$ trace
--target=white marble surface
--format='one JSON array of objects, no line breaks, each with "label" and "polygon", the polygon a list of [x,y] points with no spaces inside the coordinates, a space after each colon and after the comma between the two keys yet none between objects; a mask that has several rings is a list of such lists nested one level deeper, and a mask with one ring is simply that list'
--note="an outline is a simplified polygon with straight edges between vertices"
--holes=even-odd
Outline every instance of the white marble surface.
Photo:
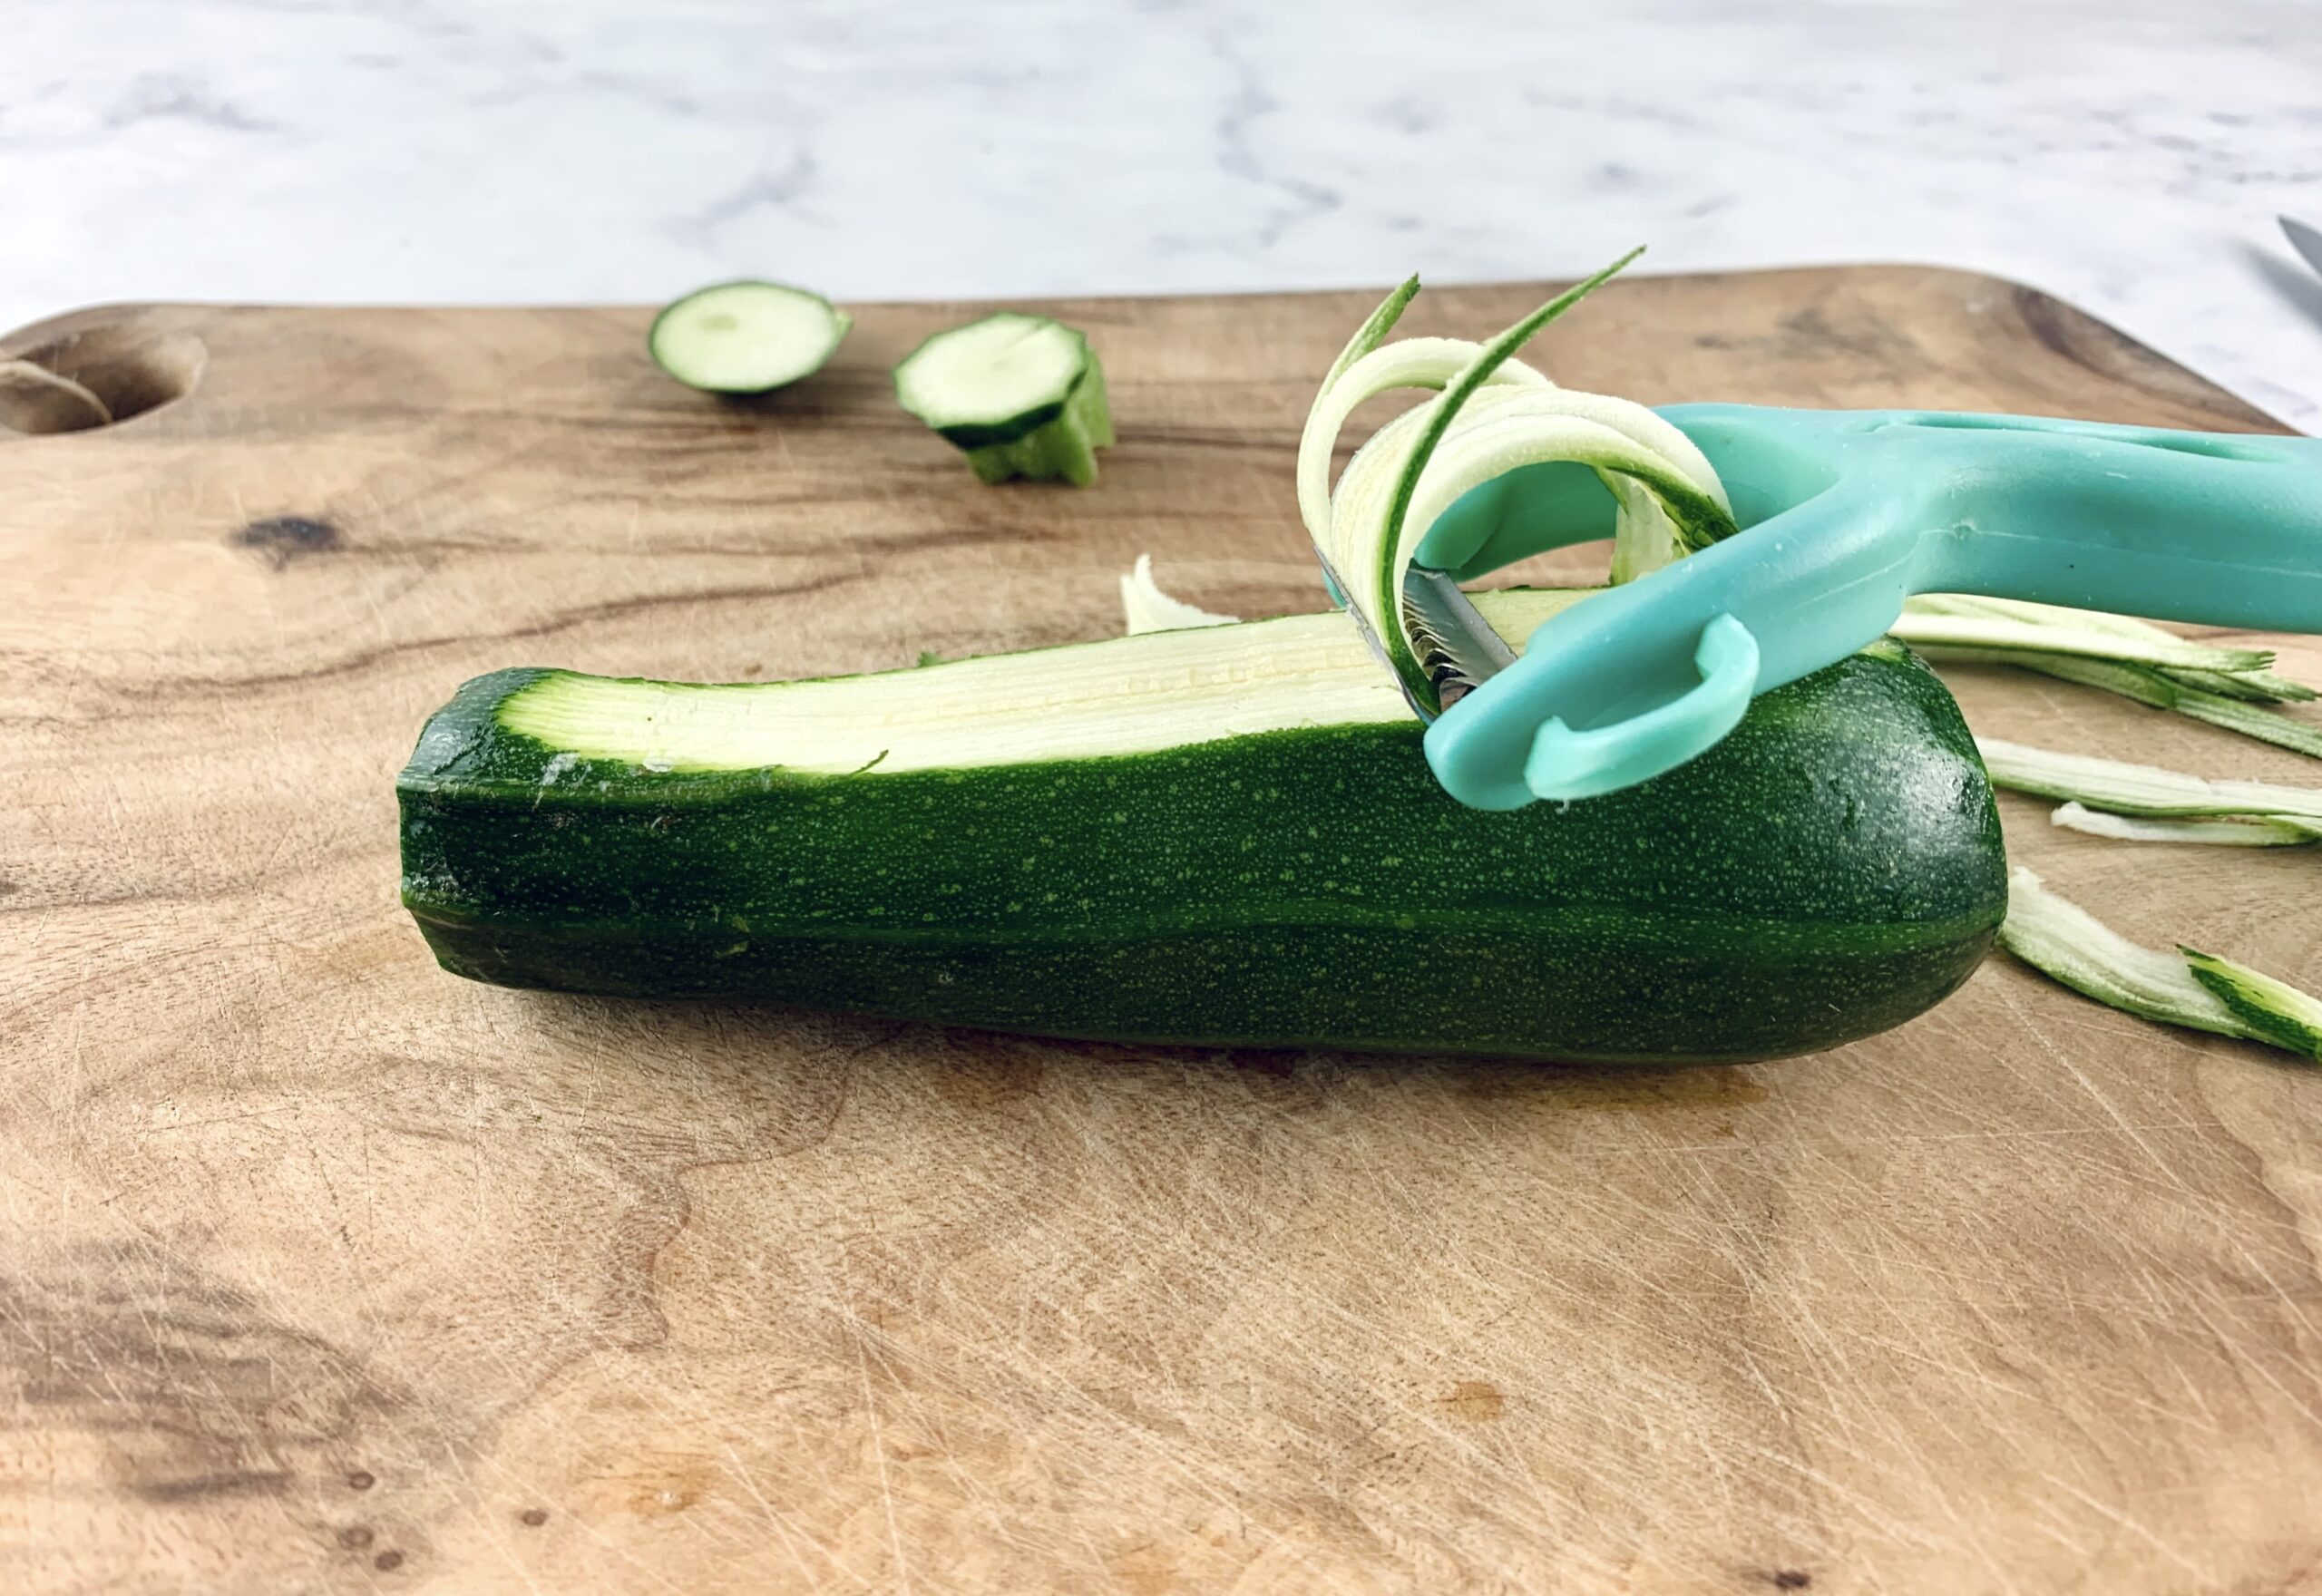
[{"label": "white marble surface", "polygon": [[2322,219],[2322,0],[2112,0],[2098,5],[1663,0],[1566,5],[1463,0],[932,0],[903,5],[820,0],[0,0],[0,327],[89,301],[131,298],[407,301],[654,300],[719,275],[777,275],[852,298],[1381,284],[1416,268],[1437,281],[1575,274],[1643,239],[1654,270],[1868,258],[1937,260],[2014,276],[2073,298],[2308,430],[2322,430],[2322,282],[2294,264],[2272,224],[2278,210]]}]

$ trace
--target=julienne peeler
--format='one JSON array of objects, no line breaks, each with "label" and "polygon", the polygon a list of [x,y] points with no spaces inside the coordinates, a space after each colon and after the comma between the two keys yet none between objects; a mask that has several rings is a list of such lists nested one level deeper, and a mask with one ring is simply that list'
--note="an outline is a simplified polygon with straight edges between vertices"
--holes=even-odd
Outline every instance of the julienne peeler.
[{"label": "julienne peeler", "polygon": [[1503,810],[1618,791],[1682,764],[1718,744],[1756,696],[1841,659],[1889,630],[1910,595],[1942,591],[2030,600],[2161,619],[2271,630],[2322,632],[2322,439],[2177,432],[2033,417],[1901,411],[1842,412],[1696,403],[1659,411],[1702,450],[1725,485],[1742,530],[1710,548],[1581,602],[1537,628],[1518,657],[1481,618],[1456,584],[1531,554],[1610,535],[1615,501],[1585,465],[1533,466],[1507,479],[1479,514],[1457,505],[1427,532],[1402,590],[1406,614],[1451,684],[1425,735],[1426,756],[1445,790],[1471,808]]}]

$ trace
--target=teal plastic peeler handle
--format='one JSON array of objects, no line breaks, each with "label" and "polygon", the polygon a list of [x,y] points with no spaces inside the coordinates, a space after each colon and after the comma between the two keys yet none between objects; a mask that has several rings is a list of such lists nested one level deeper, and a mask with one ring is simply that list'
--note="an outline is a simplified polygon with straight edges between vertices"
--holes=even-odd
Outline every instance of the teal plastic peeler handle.
[{"label": "teal plastic peeler handle", "polygon": [[[1713,547],[1579,603],[1536,629],[1522,657],[1450,706],[1427,731],[1426,754],[1443,787],[1464,804],[1495,810],[1616,791],[1683,764],[1719,742],[1755,696],[1841,659],[1890,629],[1913,593],[1952,592],[2033,600],[2163,619],[2274,630],[2322,632],[2322,439],[2194,433],[2042,418],[1917,412],[1829,412],[1703,404],[1661,410],[1703,451],[1727,487],[1742,531]],[[1484,486],[1441,518],[1416,553],[1420,563],[1467,579],[1534,553],[1611,534],[1613,501],[1585,466],[1527,467]]]}]

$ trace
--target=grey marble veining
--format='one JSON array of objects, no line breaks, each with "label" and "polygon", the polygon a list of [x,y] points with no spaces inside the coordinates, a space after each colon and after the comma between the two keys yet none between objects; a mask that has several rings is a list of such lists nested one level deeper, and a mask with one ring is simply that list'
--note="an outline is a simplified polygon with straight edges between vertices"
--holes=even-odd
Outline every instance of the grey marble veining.
[{"label": "grey marble veining", "polygon": [[2322,291],[2274,232],[2277,210],[2322,219],[2322,0],[2117,0],[2104,5],[1673,0],[1595,5],[1285,0],[1003,0],[987,5],[572,0],[0,0],[0,327],[90,301],[127,298],[537,302],[656,299],[721,275],[776,275],[848,298],[1248,288],[1572,275],[1642,239],[1655,270],[1873,258],[1941,261],[2028,280],[2098,312],[2308,431],[2322,429]]}]

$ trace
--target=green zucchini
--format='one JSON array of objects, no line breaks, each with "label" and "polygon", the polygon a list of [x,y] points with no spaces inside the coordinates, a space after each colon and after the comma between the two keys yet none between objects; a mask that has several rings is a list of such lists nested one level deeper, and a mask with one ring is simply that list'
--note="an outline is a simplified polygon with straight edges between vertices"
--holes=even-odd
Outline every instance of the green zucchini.
[{"label": "green zucchini", "polygon": [[[2007,904],[2001,833],[1983,767],[1949,694],[1907,650],[1888,642],[1760,699],[1736,733],[1703,757],[1636,789],[1574,804],[1488,813],[1449,799],[1423,762],[1420,727],[1343,612],[1144,635],[865,676],[776,684],[689,686],[516,668],[471,681],[428,722],[400,782],[404,900],[446,969],[503,985],[618,995],[734,997],[1073,1037],[1463,1053],[1582,1060],[1747,1059],[1816,1050],[1900,1024],[1952,991],[1985,956]],[[1577,595],[1519,590],[1476,596],[1482,613],[1513,645]]]},{"label": "green zucchini", "polygon": [[1003,311],[930,336],[896,365],[892,375],[898,399],[903,407],[965,453],[975,476],[988,483],[1020,477],[1033,481],[1064,480],[1081,487],[1095,482],[1097,448],[1113,444],[1114,435],[1101,365],[1082,334],[1048,317]]},{"label": "green zucchini", "polygon": [[702,287],[674,301],[658,315],[649,332],[649,350],[657,365],[679,383],[707,392],[741,395],[763,394],[797,381],[824,365],[853,325],[852,317],[809,290],[766,281],[744,280]]}]

